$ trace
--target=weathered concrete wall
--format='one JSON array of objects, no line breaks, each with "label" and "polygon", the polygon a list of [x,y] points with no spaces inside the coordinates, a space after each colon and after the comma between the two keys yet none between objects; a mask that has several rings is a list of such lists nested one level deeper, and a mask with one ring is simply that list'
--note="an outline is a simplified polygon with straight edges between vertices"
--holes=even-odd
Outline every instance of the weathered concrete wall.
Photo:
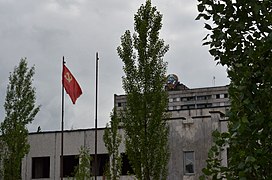
[{"label": "weathered concrete wall", "polygon": [[[169,174],[168,179],[171,180],[194,179],[198,179],[201,174],[202,176],[202,168],[204,168],[206,164],[205,160],[206,160],[208,156],[208,152],[212,144],[212,133],[214,129],[219,127],[219,115],[216,120],[216,118],[211,118],[211,113],[210,116],[198,116],[200,117],[195,116],[194,118],[188,117],[183,117],[179,119],[171,120],[169,122],[170,129],[169,140],[169,145],[171,154],[169,164]],[[189,175],[185,175],[184,168],[184,151],[193,151],[195,154],[195,173]]]},{"label": "weathered concrete wall", "polygon": [[[30,150],[22,162],[22,179],[27,180],[32,179],[32,157],[41,157],[50,156],[50,178],[47,179],[60,179],[60,165],[61,143],[61,132],[42,132],[38,133],[30,134],[28,141],[30,145]],[[90,153],[94,155],[95,151],[94,145],[95,145],[94,139],[94,135],[95,131],[91,129],[87,130],[65,131],[64,134],[64,155],[78,155],[80,147],[84,146],[90,149]],[[100,154],[106,154],[107,152],[106,148],[104,144],[103,139],[104,129],[99,129],[98,131],[97,152]],[[121,152],[124,152],[124,144],[121,144],[120,149]],[[97,179],[103,179],[102,178]]]}]

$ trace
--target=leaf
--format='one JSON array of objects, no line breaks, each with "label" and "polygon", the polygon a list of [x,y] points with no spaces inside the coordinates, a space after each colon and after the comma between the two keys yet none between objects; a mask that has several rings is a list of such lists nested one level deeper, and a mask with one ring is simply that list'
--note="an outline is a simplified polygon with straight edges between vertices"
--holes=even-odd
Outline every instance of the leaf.
[{"label": "leaf", "polygon": [[199,12],[203,12],[205,8],[206,7],[202,4],[198,4],[198,6],[197,7]]},{"label": "leaf", "polygon": [[252,156],[247,156],[247,157],[245,161],[246,163],[250,162],[251,163],[256,161],[256,159]]},{"label": "leaf", "polygon": [[207,168],[203,168],[202,171],[204,174],[208,176],[212,174],[212,172]]},{"label": "leaf", "polygon": [[210,35],[211,34],[207,34],[202,40],[203,41],[207,40],[207,39]]},{"label": "leaf", "polygon": [[206,22],[204,28],[209,29],[207,30],[212,30],[212,27],[208,24]]},{"label": "leaf", "polygon": [[203,45],[208,45],[212,43],[208,41],[206,42],[205,42],[201,45],[205,46]]}]

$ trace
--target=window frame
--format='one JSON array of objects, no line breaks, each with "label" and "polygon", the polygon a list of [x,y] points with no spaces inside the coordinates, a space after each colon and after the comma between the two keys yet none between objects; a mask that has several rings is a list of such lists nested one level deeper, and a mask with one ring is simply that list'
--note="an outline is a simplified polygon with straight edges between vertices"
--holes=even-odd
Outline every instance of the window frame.
[{"label": "window frame", "polygon": [[[31,174],[31,179],[37,179],[50,178],[50,156],[42,156],[40,157],[32,157]],[[37,174],[37,169],[35,168],[37,168],[40,167],[42,168],[42,172],[39,172],[42,174]]]},{"label": "window frame", "polygon": [[[195,152],[193,151],[183,151],[183,167],[184,175],[195,175],[196,171],[195,173]],[[193,167],[192,168],[193,172],[187,172],[186,168],[187,162],[188,157],[186,155],[190,153],[192,153],[192,163]]]}]

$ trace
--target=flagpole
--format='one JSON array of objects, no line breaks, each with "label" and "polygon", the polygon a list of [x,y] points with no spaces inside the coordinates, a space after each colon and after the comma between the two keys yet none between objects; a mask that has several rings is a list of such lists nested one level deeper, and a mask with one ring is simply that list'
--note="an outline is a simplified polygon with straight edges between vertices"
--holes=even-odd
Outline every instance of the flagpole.
[{"label": "flagpole", "polygon": [[95,98],[96,99],[95,106],[95,156],[94,160],[95,158],[95,163],[94,170],[95,180],[97,180],[97,169],[98,171],[97,164],[97,112],[98,96],[98,62],[99,58],[98,56],[98,52],[96,52],[96,87],[95,85],[96,89],[96,93]]},{"label": "flagpole", "polygon": [[[64,121],[64,87],[63,82],[62,83],[62,114],[61,129],[61,157],[60,162],[61,160],[60,165],[60,174],[61,180],[63,180],[63,137]],[[63,63],[62,69],[65,63],[64,58],[64,57],[63,55],[63,61],[62,65]],[[63,81],[63,73],[62,75],[62,81]]]}]

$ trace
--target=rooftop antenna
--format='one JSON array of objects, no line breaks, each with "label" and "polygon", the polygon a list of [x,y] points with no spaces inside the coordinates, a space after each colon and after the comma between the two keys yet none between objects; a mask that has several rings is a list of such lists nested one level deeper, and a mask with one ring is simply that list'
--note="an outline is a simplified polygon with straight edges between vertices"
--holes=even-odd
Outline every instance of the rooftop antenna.
[{"label": "rooftop antenna", "polygon": [[213,86],[215,86],[215,79],[216,79],[214,75],[213,77],[213,81],[212,79]]}]

